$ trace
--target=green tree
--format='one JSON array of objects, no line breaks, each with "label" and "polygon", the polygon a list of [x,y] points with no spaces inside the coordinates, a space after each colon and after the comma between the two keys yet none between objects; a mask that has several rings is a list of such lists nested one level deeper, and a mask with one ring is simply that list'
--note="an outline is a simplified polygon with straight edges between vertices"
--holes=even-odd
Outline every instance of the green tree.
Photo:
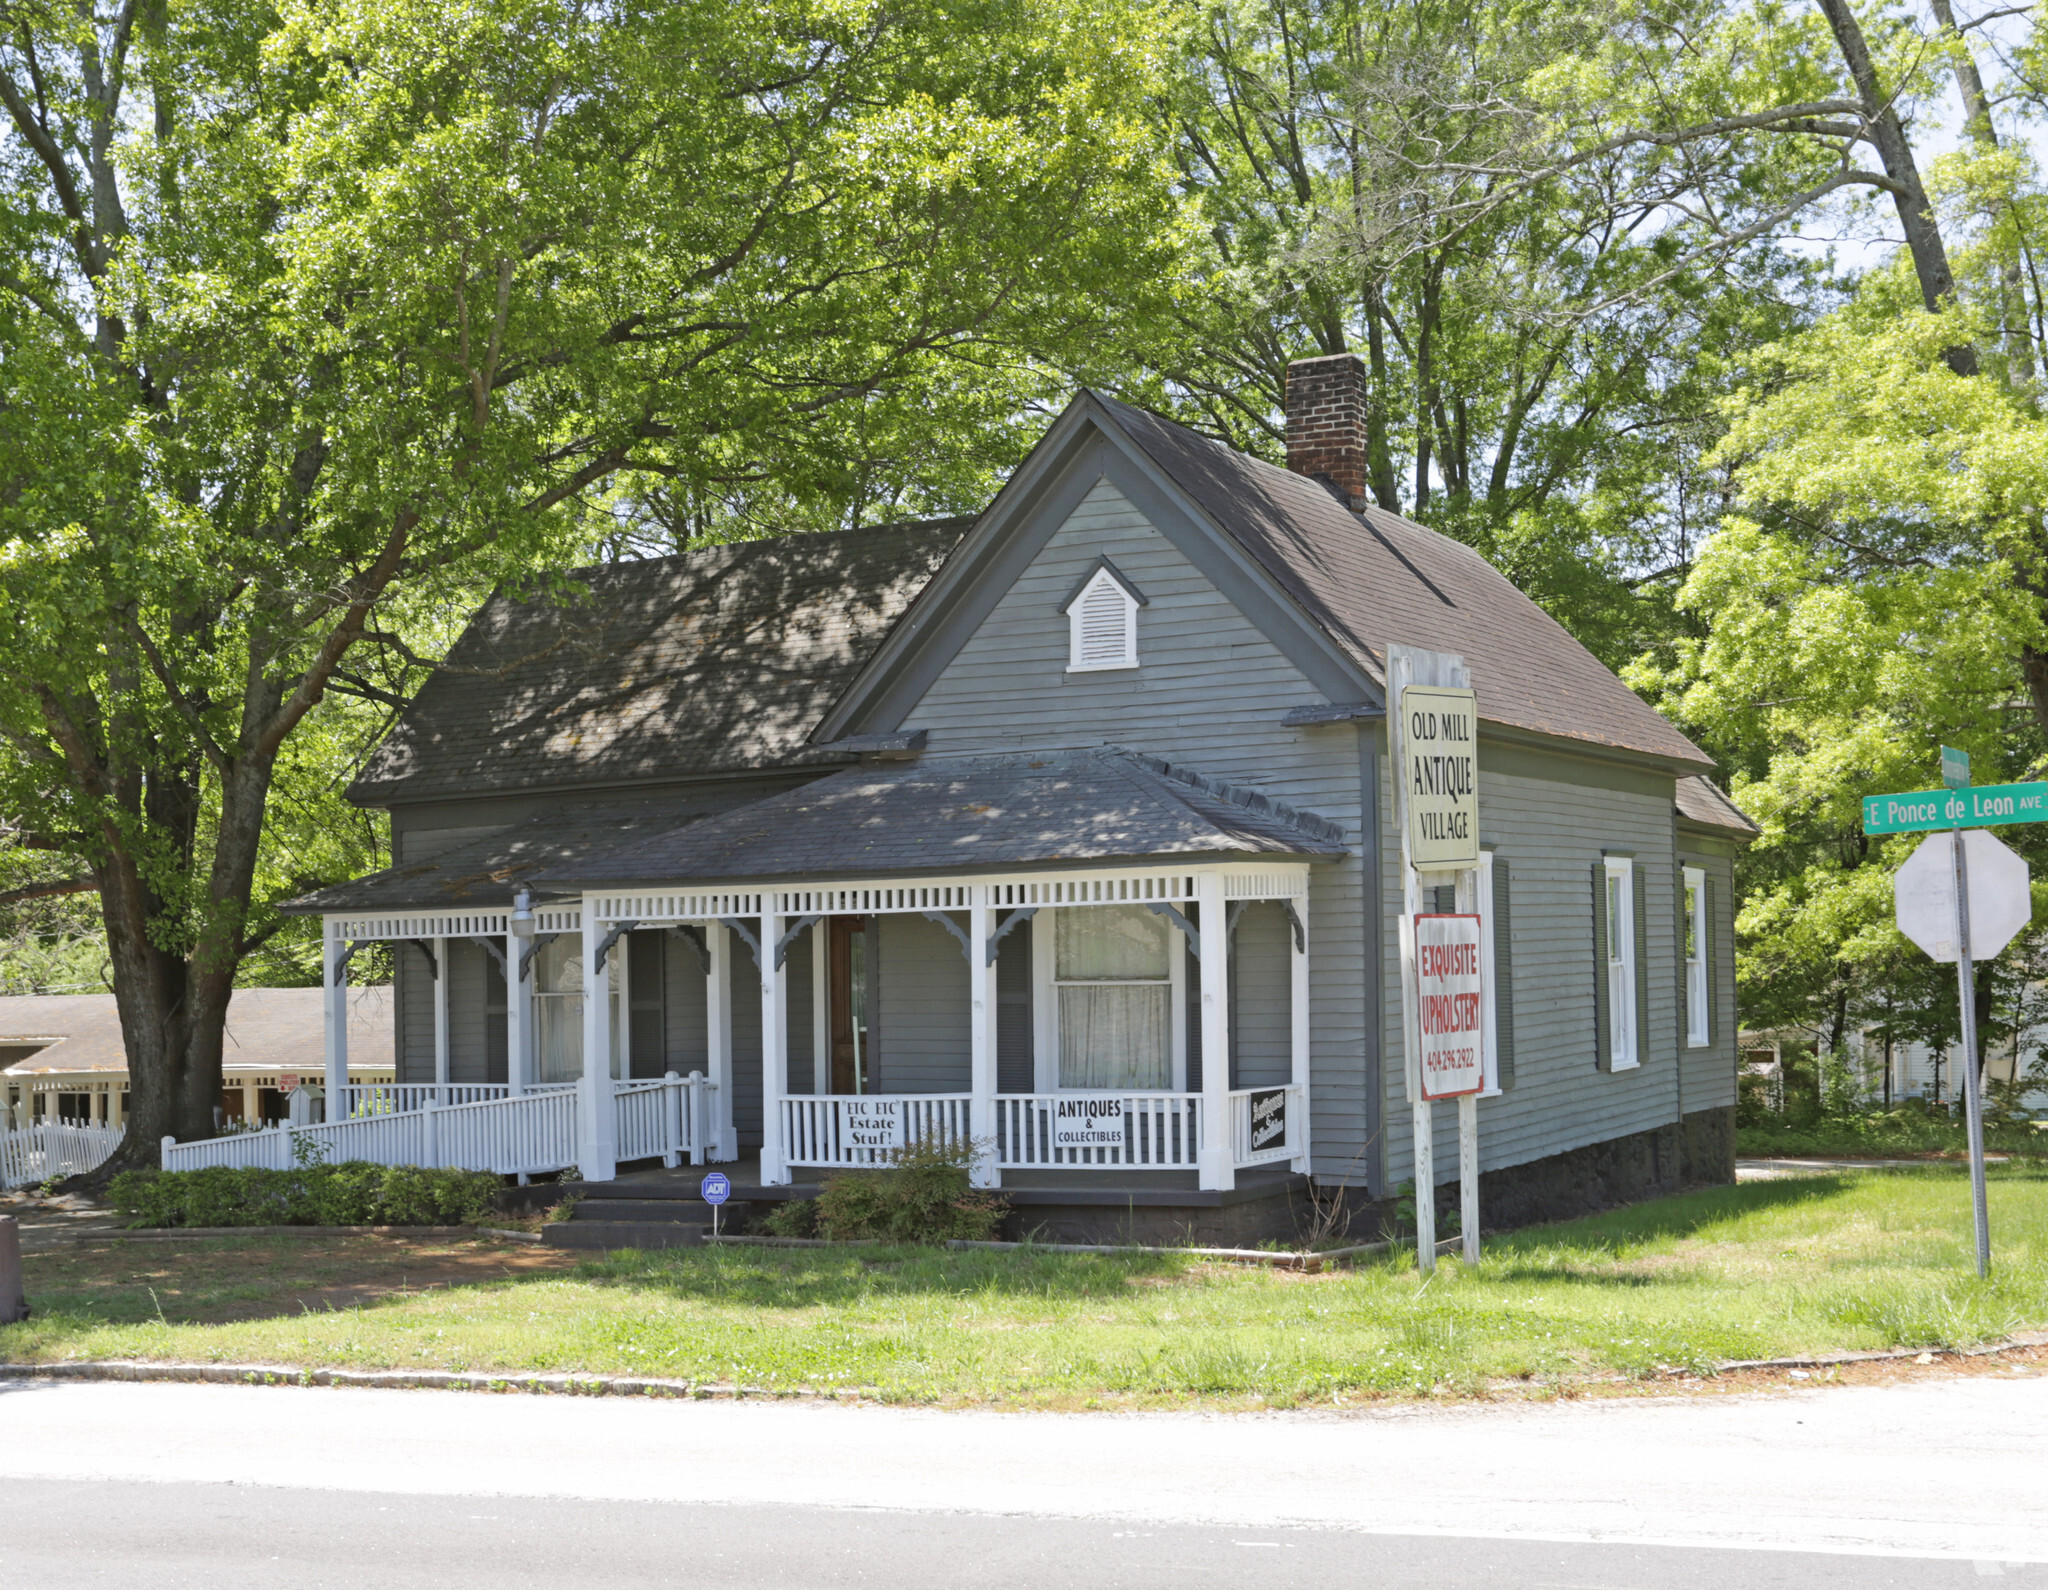
[{"label": "green tree", "polygon": [[[964,475],[991,453],[987,432],[1059,369],[1083,367],[1110,328],[1154,314],[1175,289],[1177,212],[1146,125],[1121,109],[1153,94],[1159,42],[1142,10],[1014,0],[585,6],[546,0],[246,4],[239,0],[91,0],[75,9],[9,11],[0,52],[7,246],[0,258],[0,627],[13,665],[0,682],[0,806],[37,845],[75,858],[96,883],[134,1085],[126,1164],[146,1159],[157,1137],[210,1131],[228,992],[265,925],[258,888],[280,775],[330,766],[308,728],[339,694],[383,705],[394,667],[417,665],[409,637],[448,623],[494,583],[533,584],[586,548],[597,495],[629,478],[700,495],[770,481],[794,504],[873,501],[860,461],[942,459]],[[299,830],[305,874],[326,873],[313,809],[283,814]]]}]

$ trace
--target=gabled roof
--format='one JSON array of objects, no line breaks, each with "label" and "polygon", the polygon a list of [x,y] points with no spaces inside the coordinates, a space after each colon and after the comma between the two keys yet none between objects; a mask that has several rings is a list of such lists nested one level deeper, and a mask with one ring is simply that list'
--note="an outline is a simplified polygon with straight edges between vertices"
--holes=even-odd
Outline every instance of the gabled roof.
[{"label": "gabled roof", "polygon": [[1002,565],[1002,538],[1021,530],[1034,495],[1049,489],[1087,434],[1100,438],[1176,499],[1188,520],[1276,595],[1271,610],[1281,624],[1296,624],[1354,691],[1385,687],[1385,649],[1390,642],[1463,654],[1477,690],[1483,723],[1648,758],[1676,772],[1711,769],[1712,761],[1476,552],[1456,541],[1377,508],[1355,515],[1320,483],[1240,453],[1160,417],[1086,390],[1077,397],[970,533],[911,618],[882,644],[820,729],[841,733],[870,707],[904,688],[917,647],[949,644],[946,611]]},{"label": "gabled roof", "polygon": [[1130,752],[1109,748],[1095,751],[945,759],[851,769],[656,838],[620,845],[541,875],[544,886],[581,888],[786,878],[843,878],[1165,858],[1216,860],[1242,856],[1330,857],[1346,853],[1338,828],[1324,819]]},{"label": "gabled roof", "polygon": [[972,523],[957,518],[855,531],[790,536],[704,548],[671,557],[582,568],[566,576],[571,599],[516,600],[501,592],[487,602],[349,790],[351,800],[371,804],[550,788],[649,783],[706,773],[837,759],[806,744],[811,730]]},{"label": "gabled roof", "polygon": [[1246,455],[1148,412],[1105,397],[1098,400],[1125,432],[1211,520],[1244,546],[1327,635],[1384,686],[1385,646],[1392,642],[1463,654],[1477,691],[1482,721],[1706,767],[1713,762],[1478,553],[1458,542],[1379,508],[1355,515],[1320,483]]},{"label": "gabled roof", "polygon": [[1755,838],[1762,830],[1717,787],[1705,777],[1694,776],[1678,779],[1675,791],[1675,804],[1681,819],[1699,825],[1726,830],[1746,840]]}]

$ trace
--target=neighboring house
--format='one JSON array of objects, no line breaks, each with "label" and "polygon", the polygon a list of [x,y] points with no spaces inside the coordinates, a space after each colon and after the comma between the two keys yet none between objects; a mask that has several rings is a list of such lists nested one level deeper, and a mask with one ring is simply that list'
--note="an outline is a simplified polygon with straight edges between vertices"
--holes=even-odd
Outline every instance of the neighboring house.
[{"label": "neighboring house", "polygon": [[[1731,860],[1755,830],[1709,783],[1710,760],[1471,549],[1364,503],[1363,369],[1348,356],[1297,363],[1289,377],[1290,470],[1271,467],[1135,408],[1084,392],[979,518],[757,541],[576,572],[568,599],[492,598],[350,792],[391,814],[395,866],[295,902],[323,916],[336,987],[355,944],[396,941],[399,1080],[580,1088],[593,1106],[614,1079],[702,1071],[716,1083],[714,1159],[758,1154],[762,1182],[786,1185],[930,1129],[983,1143],[982,1177],[1071,1231],[1150,1223],[1219,1234],[1288,1234],[1303,1178],[1383,1199],[1411,1175],[1396,934],[1401,897],[1386,744],[1383,658],[1389,642],[1463,654],[1477,690],[1493,1088],[1479,1109],[1490,1223],[1508,1223],[1731,1174],[1735,1052]],[[610,1100],[582,1112],[582,1174],[614,1174]],[[1439,1174],[1456,1178],[1454,1109],[1436,1127]]]},{"label": "neighboring house", "polygon": [[[126,1118],[129,1080],[127,1061],[114,995],[109,994],[0,996],[0,1128],[45,1119],[118,1124]],[[320,989],[241,989],[233,992],[226,1022],[219,1118],[222,1124],[281,1120],[288,1113],[280,1082],[303,1076],[309,1085],[320,1085],[324,1067],[324,1010]],[[390,1084],[394,1078],[390,988],[366,987],[349,991],[350,1080],[360,1084]]]},{"label": "neighboring house", "polygon": [[[1893,1042],[1888,1051],[1880,1031],[1873,1027],[1850,1033],[1845,1042],[1862,1104],[1874,1107],[1918,1098],[1948,1106],[1962,1099],[1960,1042],[1936,1046],[1918,1042]],[[1783,1051],[1796,1045],[1811,1051],[1815,1041],[1812,1031],[1744,1031],[1739,1038],[1744,1069],[1770,1080],[1769,1096],[1774,1108],[1783,1108]],[[2026,1079],[2048,1040],[2048,1032],[2033,1026],[2007,1042],[1989,1044],[1982,1071],[1987,1083],[1995,1086]],[[2048,1112],[2048,1087],[2030,1087],[2018,1094],[2018,1107],[2036,1114]]]}]

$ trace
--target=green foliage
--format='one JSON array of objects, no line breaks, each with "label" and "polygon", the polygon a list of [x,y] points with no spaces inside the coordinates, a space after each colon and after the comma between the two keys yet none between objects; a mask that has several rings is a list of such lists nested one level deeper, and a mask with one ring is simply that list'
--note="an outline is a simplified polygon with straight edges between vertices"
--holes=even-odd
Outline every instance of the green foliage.
[{"label": "green foliage", "polygon": [[[816,1233],[832,1240],[873,1239],[906,1242],[991,1239],[998,1232],[1008,1204],[998,1195],[971,1188],[969,1172],[974,1150],[964,1145],[946,1145],[928,1140],[895,1150],[887,1169],[844,1172],[830,1177],[812,1206]],[[789,1215],[792,1225],[803,1217]]]},{"label": "green foliage", "polygon": [[116,1209],[135,1227],[216,1227],[286,1225],[469,1225],[487,1217],[501,1179],[485,1172],[380,1165],[353,1161],[332,1165],[306,1165],[288,1171],[226,1167],[174,1172],[131,1170],[114,1177],[107,1192]]}]

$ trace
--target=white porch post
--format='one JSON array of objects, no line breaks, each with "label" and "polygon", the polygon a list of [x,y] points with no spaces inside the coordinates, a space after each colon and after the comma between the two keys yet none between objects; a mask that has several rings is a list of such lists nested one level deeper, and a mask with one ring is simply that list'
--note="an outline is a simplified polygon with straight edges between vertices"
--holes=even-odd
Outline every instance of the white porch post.
[{"label": "white porch post", "polygon": [[1293,1086],[1298,1090],[1299,1116],[1290,1123],[1296,1134],[1296,1151],[1289,1168],[1305,1175],[1311,1171],[1311,1114],[1309,1104],[1311,1081],[1311,1022],[1308,941],[1308,899],[1306,894],[1291,905],[1300,923],[1300,938],[1294,938],[1294,923],[1289,923],[1291,955],[1290,964],[1291,1072]]},{"label": "white porch post", "polygon": [[995,1021],[997,1005],[993,959],[994,914],[989,885],[978,884],[971,887],[969,953],[971,1042],[969,1132],[974,1154],[970,1173],[971,1185],[991,1188],[1001,1186],[996,1117],[997,1058]]},{"label": "white porch post", "polygon": [[325,1083],[330,1119],[342,1119],[347,1115],[348,1053],[348,992],[346,963],[341,959],[346,947],[341,936],[342,922],[331,916],[323,920],[323,1007],[325,1050]]},{"label": "white porch post", "polygon": [[598,960],[598,948],[605,936],[594,909],[595,901],[587,897],[582,902],[581,921],[583,981],[583,1055],[578,1091],[578,1173],[584,1181],[609,1181],[616,1176],[616,1131],[614,1098],[610,1066],[610,1037],[611,1017],[608,975]]},{"label": "white porch post", "polygon": [[434,1030],[435,1102],[445,1104],[449,1101],[445,1091],[450,1081],[448,942],[446,937],[435,937],[431,941],[434,964]]},{"label": "white porch post", "polygon": [[507,1038],[506,1050],[508,1095],[517,1096],[527,1092],[530,1081],[531,1006],[528,995],[529,983],[520,966],[531,941],[511,932],[509,926],[504,938]]},{"label": "white porch post", "polygon": [[759,920],[759,951],[762,998],[761,1042],[763,1107],[763,1144],[761,1154],[762,1185],[788,1185],[792,1179],[786,1159],[787,1146],[783,1136],[783,1102],[788,1088],[786,969],[776,950],[784,929],[784,916],[765,906]]},{"label": "white porch post", "polygon": [[738,1158],[732,1058],[732,1015],[730,973],[731,935],[722,921],[704,923],[708,968],[706,973],[707,1073],[715,1088],[712,1097],[711,1159],[726,1163]]},{"label": "white porch post", "polygon": [[1233,1121],[1230,1112],[1228,969],[1228,935],[1221,873],[1210,871],[1197,874],[1198,929],[1200,940],[1202,1104],[1203,1136],[1197,1184],[1203,1189],[1227,1190],[1234,1187]]}]

